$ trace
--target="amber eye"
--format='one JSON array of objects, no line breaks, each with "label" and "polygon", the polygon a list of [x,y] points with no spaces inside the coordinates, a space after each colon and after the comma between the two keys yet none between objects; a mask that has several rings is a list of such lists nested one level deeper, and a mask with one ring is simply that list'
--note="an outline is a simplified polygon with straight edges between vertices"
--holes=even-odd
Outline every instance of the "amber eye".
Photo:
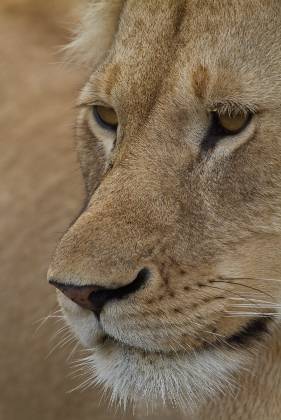
[{"label": "amber eye", "polygon": [[251,116],[251,114],[240,113],[235,115],[221,115],[216,113],[216,120],[222,130],[223,129],[225,132],[225,134],[237,134],[245,128],[249,121]]},{"label": "amber eye", "polygon": [[118,118],[116,113],[113,108],[106,107],[104,106],[96,105],[93,107],[93,111],[94,117],[98,124],[104,128],[116,131],[118,126]]},{"label": "amber eye", "polygon": [[253,114],[249,112],[243,113],[238,112],[231,114],[224,114],[220,113],[215,110],[210,113],[211,119],[208,131],[206,135],[202,141],[202,149],[206,151],[213,149],[220,140],[228,136],[234,136],[238,134],[244,130],[252,120]]}]

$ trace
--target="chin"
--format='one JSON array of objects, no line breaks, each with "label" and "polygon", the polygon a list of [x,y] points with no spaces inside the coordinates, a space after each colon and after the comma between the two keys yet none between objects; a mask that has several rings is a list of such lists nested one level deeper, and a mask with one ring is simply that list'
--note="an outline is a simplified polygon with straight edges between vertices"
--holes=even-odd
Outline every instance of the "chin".
[{"label": "chin", "polygon": [[82,361],[90,381],[104,386],[111,393],[111,400],[121,402],[126,407],[127,403],[135,404],[142,402],[149,410],[158,405],[166,405],[193,411],[198,405],[219,393],[232,392],[235,387],[234,374],[242,367],[245,360],[242,354],[240,356],[229,349],[203,349],[199,351],[162,353],[158,352],[152,352],[130,346],[109,337],[105,337],[102,343],[95,346],[90,355]]},{"label": "chin", "polygon": [[108,391],[111,401],[120,403],[125,407],[129,404],[134,405],[142,403],[149,411],[160,405],[173,406],[185,410],[193,411],[204,402],[218,394],[232,392],[235,388],[235,374],[246,364],[247,354],[229,346],[209,346],[205,348],[171,351],[150,350],[154,347],[148,345],[146,340],[132,336],[130,345],[130,333],[124,342],[122,334],[112,337],[104,331],[94,315],[79,308],[61,294],[59,299],[64,312],[66,322],[83,346],[87,348],[88,356],[79,361],[79,366],[83,367],[87,385],[101,385]]}]

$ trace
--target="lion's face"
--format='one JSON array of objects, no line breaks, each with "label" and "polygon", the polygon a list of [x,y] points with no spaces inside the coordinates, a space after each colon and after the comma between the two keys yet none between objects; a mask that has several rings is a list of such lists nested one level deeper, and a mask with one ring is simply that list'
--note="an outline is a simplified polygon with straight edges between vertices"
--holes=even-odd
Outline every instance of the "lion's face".
[{"label": "lion's face", "polygon": [[165,398],[179,402],[221,387],[222,381],[244,361],[248,350],[255,341],[276,319],[277,304],[281,302],[281,283],[277,281],[281,272],[280,208],[281,200],[281,80],[280,76],[281,6],[279,1],[236,1],[231,4],[226,0],[194,1],[159,1],[139,2],[128,0],[121,13],[119,28],[111,49],[91,76],[81,94],[77,133],[79,154],[88,194],[87,206],[61,240],[49,272],[49,279],[70,286],[88,286],[82,290],[95,290],[83,299],[95,301],[96,285],[111,291],[98,313],[74,298],[75,303],[59,292],[59,299],[71,329],[93,353],[88,359],[89,369],[95,368],[95,376],[122,398]]}]

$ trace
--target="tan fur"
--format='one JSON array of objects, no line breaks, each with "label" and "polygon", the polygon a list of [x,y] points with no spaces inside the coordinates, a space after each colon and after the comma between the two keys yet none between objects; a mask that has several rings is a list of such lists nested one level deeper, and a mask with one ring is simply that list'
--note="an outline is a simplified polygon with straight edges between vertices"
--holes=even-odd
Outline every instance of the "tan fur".
[{"label": "tan fur", "polygon": [[[151,277],[146,287],[127,299],[105,305],[99,325],[94,315],[59,296],[67,321],[85,345],[97,348],[89,364],[94,364],[100,381],[113,388],[113,396],[135,399],[161,397],[179,405],[197,403],[192,419],[280,419],[280,345],[281,261],[280,214],[281,178],[280,149],[281,113],[280,109],[281,89],[280,73],[281,5],[278,0],[238,0],[232,3],[226,0],[190,1],[129,1],[123,2],[93,2],[86,14],[86,24],[74,44],[82,62],[92,63],[93,71],[81,95],[77,132],[78,151],[87,189],[87,207],[61,240],[48,275],[64,283],[83,285],[94,284],[111,288],[120,287],[132,282],[142,267],[150,268]],[[222,139],[214,149],[203,150],[202,142],[208,130],[210,111],[229,112],[230,106],[234,113],[251,111],[255,114],[249,126],[235,138]],[[102,147],[106,140],[90,131],[91,105],[100,101],[114,108],[118,114],[120,130],[115,147],[108,158]],[[275,314],[261,343],[253,339],[249,345],[232,347],[218,343],[240,331],[259,315],[271,312]],[[239,386],[235,399],[226,385],[229,379]],[[220,396],[219,388],[225,388],[225,397]],[[244,373],[243,366],[256,374]],[[97,6],[104,11],[96,16]],[[97,54],[99,44],[105,49]]]},{"label": "tan fur", "polygon": [[123,2],[122,0],[98,0],[94,1],[89,1],[88,6],[82,5],[85,10],[79,26],[75,32],[73,41],[66,47],[66,51],[68,59],[75,62],[79,62],[80,65],[84,65],[88,67],[96,65],[102,58],[109,48],[113,39],[114,34],[117,28],[117,22]]}]

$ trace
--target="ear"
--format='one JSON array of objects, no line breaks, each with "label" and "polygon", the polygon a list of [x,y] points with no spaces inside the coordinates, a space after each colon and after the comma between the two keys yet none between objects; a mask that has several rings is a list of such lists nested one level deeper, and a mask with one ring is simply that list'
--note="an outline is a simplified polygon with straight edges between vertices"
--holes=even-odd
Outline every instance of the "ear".
[{"label": "ear", "polygon": [[94,68],[102,59],[112,44],[115,34],[118,28],[119,19],[125,0],[90,0],[81,10],[81,15],[80,22],[74,32],[73,40],[65,48],[66,56],[67,60],[87,67]]}]

